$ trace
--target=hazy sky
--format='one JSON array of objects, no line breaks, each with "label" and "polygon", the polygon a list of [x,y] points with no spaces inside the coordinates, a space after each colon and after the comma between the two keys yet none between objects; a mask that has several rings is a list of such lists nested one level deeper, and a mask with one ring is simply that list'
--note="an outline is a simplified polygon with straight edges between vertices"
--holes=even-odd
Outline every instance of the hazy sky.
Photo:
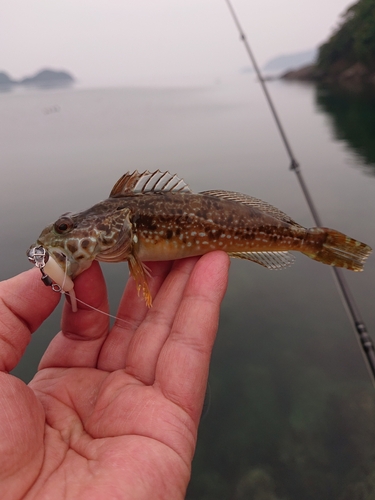
[{"label": "hazy sky", "polygon": [[[0,68],[15,78],[31,74],[44,67],[70,70],[84,85],[111,84],[209,83],[231,74],[236,74],[240,69],[249,65],[247,58],[224,0],[13,0],[2,3],[0,18]],[[315,47],[324,41],[338,23],[340,14],[353,2],[346,0],[231,0],[245,30],[249,42],[261,66],[274,56],[301,51]]]}]

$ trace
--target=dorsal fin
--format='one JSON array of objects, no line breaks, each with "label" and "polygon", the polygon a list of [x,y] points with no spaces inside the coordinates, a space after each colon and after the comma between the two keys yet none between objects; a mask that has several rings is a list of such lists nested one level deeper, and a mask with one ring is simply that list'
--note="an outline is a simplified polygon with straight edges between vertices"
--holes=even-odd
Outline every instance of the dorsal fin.
[{"label": "dorsal fin", "polygon": [[302,227],[282,211],[266,202],[248,195],[235,192],[228,191],[214,190],[210,190],[199,193],[203,195],[214,196],[223,199],[238,202],[250,206],[268,214],[269,215],[277,219],[297,227]]},{"label": "dorsal fin", "polygon": [[146,171],[142,173],[135,171],[132,173],[126,173],[118,180],[112,189],[109,197],[119,197],[135,193],[160,192],[191,192],[191,190],[187,184],[181,179],[177,175],[173,175],[168,172],[162,172],[159,170],[153,172]]}]

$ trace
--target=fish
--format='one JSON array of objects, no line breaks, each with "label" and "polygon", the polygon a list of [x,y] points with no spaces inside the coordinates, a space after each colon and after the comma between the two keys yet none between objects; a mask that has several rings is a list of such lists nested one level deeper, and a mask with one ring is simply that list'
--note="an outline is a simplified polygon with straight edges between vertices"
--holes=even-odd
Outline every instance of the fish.
[{"label": "fish", "polygon": [[[296,222],[282,211],[266,202],[245,194],[221,190],[210,190],[194,194],[186,182],[176,175],[160,171],[151,172],[147,170],[141,174],[137,171],[125,173],[114,185],[108,198],[79,213],[65,213],[42,231],[36,242],[27,252],[30,260],[50,274],[51,278],[65,290],[68,282],[71,291],[74,285],[73,280],[90,266],[94,260],[113,263],[127,261],[130,273],[136,282],[138,293],[142,292],[146,305],[151,307],[152,299],[148,284],[150,272],[145,262],[173,260],[202,255],[215,250],[226,251],[229,256],[248,260],[270,269],[283,269],[293,264],[294,256],[289,252],[297,251],[321,263],[362,272],[364,263],[372,250],[369,246],[333,229],[321,227],[306,228]],[[42,251],[43,263],[38,265],[36,261]],[[51,264],[49,272],[46,263],[48,259]]]}]

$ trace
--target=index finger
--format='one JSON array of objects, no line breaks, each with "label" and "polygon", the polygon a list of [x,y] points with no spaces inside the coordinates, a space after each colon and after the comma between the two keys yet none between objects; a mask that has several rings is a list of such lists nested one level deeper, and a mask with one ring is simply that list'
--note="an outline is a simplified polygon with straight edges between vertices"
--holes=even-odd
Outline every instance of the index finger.
[{"label": "index finger", "polygon": [[53,293],[51,289],[46,287],[41,283],[39,270],[32,269],[0,283],[0,371],[11,371],[18,363],[31,339],[31,335],[53,311],[57,305],[60,299],[60,294]]},{"label": "index finger", "polygon": [[[74,282],[74,288],[78,302],[78,311],[73,313],[70,304],[65,304],[62,320],[62,329],[51,342],[39,365],[39,369],[54,367],[96,367],[98,356],[103,343],[108,333],[109,323],[109,318],[107,314],[109,309],[106,287],[103,275],[98,262],[94,261],[90,268],[76,278]],[[84,305],[81,301],[85,302],[91,306]]]}]

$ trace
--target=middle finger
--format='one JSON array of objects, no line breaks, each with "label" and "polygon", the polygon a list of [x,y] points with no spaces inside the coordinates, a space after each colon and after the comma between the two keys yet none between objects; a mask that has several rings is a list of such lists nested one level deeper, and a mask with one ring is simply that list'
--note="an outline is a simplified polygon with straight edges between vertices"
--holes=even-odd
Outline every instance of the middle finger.
[{"label": "middle finger", "polygon": [[[135,332],[146,316],[148,309],[142,296],[139,296],[134,279],[130,278],[127,284],[118,309],[116,320],[101,350],[98,362],[98,368],[109,371],[125,368],[125,357],[130,342]],[[152,297],[155,297],[169,272],[172,266],[172,262],[150,262],[148,266],[151,272],[148,282],[149,287]]]}]

